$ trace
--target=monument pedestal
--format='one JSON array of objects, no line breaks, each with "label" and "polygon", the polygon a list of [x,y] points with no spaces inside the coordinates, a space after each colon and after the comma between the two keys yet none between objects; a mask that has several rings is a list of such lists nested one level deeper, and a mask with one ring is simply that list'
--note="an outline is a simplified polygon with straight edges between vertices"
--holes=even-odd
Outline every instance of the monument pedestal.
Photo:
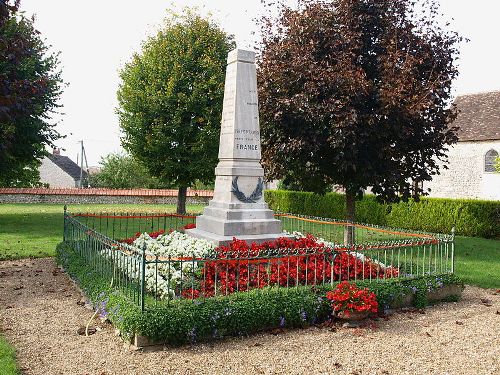
[{"label": "monument pedestal", "polygon": [[281,230],[281,224],[279,220],[275,219],[273,211],[269,209],[266,203],[245,204],[237,203],[223,203],[212,200],[205,209],[203,215],[197,218],[196,223],[196,229],[186,230],[189,235],[199,238],[205,238],[219,245],[226,245],[235,238],[249,242],[261,243],[267,241],[272,241],[284,236]]},{"label": "monument pedestal", "polygon": [[264,186],[263,181],[264,171],[260,164],[261,155],[260,132],[258,113],[257,82],[256,78],[255,55],[252,51],[234,50],[229,53],[226,75],[219,152],[219,162],[215,171],[216,179],[213,199],[205,209],[203,214],[196,219],[196,228],[185,231],[191,236],[210,240],[219,245],[225,245],[235,238],[258,243],[274,240],[283,236],[280,221],[274,218],[274,213],[268,207],[264,200],[263,190]]}]

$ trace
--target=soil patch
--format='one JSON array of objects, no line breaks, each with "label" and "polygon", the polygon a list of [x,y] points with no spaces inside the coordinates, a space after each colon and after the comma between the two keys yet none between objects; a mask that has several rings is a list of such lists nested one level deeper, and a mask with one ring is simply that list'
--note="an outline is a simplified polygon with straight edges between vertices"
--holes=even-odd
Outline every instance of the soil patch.
[{"label": "soil patch", "polygon": [[0,262],[0,330],[17,349],[18,360],[24,374],[96,374],[100,375],[121,374],[359,374],[500,374],[500,293],[468,286],[463,293],[463,299],[457,303],[446,303],[428,308],[424,311],[412,310],[395,314],[387,318],[372,322],[364,328],[331,327],[263,333],[246,338],[236,338],[214,343],[174,348],[155,347],[137,351],[114,334],[114,328],[109,324],[93,324],[97,331],[88,337],[77,334],[78,329],[85,325],[94,313],[80,304],[81,296],[67,275],[60,271],[52,258]]}]

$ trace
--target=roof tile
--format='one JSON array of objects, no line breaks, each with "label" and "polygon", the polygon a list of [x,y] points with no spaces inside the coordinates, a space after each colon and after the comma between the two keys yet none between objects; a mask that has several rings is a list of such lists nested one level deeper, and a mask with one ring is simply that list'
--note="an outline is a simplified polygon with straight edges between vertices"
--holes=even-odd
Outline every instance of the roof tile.
[{"label": "roof tile", "polygon": [[500,91],[493,91],[481,93],[464,95],[457,97],[455,103],[460,111],[453,125],[460,128],[458,133],[459,141],[473,141],[496,140],[500,140]]}]

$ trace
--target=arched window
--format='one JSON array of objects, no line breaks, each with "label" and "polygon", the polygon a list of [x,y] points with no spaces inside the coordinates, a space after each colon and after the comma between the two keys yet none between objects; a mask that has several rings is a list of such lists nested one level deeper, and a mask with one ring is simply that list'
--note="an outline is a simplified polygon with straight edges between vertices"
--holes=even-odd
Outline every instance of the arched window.
[{"label": "arched window", "polygon": [[499,155],[498,152],[492,149],[487,152],[485,156],[485,160],[484,169],[485,172],[495,172],[495,168],[496,160]]}]

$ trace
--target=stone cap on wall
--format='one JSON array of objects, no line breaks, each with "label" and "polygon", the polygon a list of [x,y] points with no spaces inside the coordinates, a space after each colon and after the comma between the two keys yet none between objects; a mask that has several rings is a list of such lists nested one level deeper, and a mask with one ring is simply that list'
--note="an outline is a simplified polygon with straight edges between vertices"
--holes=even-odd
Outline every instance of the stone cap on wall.
[{"label": "stone cap on wall", "polygon": [[[0,194],[17,194],[40,195],[70,195],[93,196],[141,196],[164,197],[177,197],[178,191],[175,189],[116,189],[94,188],[87,188],[83,189],[77,188],[0,188]],[[213,197],[213,190],[201,190],[187,189],[187,197]]]}]

